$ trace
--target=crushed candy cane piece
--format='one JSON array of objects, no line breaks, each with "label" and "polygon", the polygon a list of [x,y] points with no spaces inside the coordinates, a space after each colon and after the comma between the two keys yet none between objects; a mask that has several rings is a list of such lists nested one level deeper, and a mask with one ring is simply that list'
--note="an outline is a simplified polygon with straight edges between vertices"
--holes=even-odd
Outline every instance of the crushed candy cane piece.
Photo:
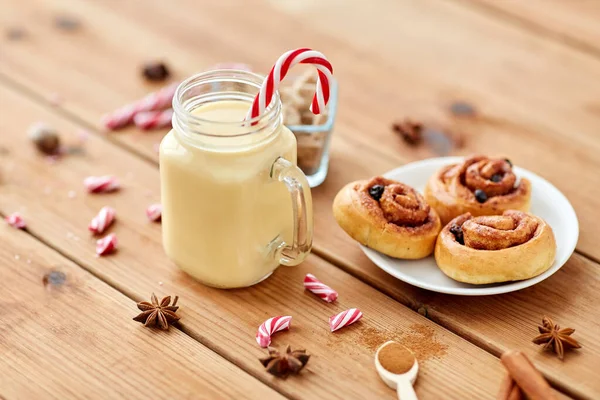
[{"label": "crushed candy cane piece", "polygon": [[162,205],[160,204],[153,204],[149,206],[148,206],[146,210],[146,214],[149,220],[154,222],[158,222],[161,221],[162,215]]},{"label": "crushed candy cane piece", "polygon": [[360,310],[355,308],[352,308],[330,317],[329,321],[330,327],[332,332],[352,324],[362,318],[363,314]]},{"label": "crushed candy cane piece", "polygon": [[90,176],[84,179],[84,185],[89,193],[106,193],[114,191],[119,189],[120,185],[117,179],[113,176],[106,175],[104,176]]},{"label": "crushed candy cane piece", "polygon": [[268,347],[271,342],[271,336],[275,333],[280,331],[289,329],[292,317],[290,316],[278,316],[267,319],[263,324],[261,324],[257,332],[256,336],[256,340],[259,345],[264,348]]},{"label": "crushed candy cane piece", "polygon": [[118,244],[116,234],[112,233],[96,241],[96,252],[98,256],[103,256],[111,253],[116,250]]},{"label": "crushed candy cane piece", "polygon": [[104,232],[113,222],[116,216],[116,212],[112,207],[104,206],[99,212],[91,221],[88,228],[93,234],[100,234]]},{"label": "crushed candy cane piece", "polygon": [[11,227],[19,229],[25,229],[26,227],[26,223],[20,214],[20,213],[16,212],[7,216],[5,220]]},{"label": "crushed candy cane piece", "polygon": [[336,300],[338,296],[338,293],[330,287],[324,284],[320,281],[312,274],[307,274],[304,279],[304,287],[308,290],[315,294],[322,299],[327,302],[332,302]]}]

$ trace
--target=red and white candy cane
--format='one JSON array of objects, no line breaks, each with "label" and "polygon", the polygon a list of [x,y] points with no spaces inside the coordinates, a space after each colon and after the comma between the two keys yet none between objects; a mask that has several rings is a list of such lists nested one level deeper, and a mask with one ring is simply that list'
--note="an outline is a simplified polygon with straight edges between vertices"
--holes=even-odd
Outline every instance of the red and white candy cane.
[{"label": "red and white candy cane", "polygon": [[153,204],[149,206],[148,206],[146,210],[146,214],[149,220],[153,222],[156,222],[161,221],[162,215],[162,205],[160,204]]},{"label": "red and white candy cane", "polygon": [[264,348],[268,347],[271,342],[271,338],[272,334],[280,331],[289,329],[292,317],[290,316],[278,316],[267,319],[263,324],[261,324],[257,332],[256,336],[256,340],[259,345]]},{"label": "red and white candy cane", "polygon": [[342,312],[329,318],[329,322],[332,333],[333,332],[344,327],[352,324],[362,318],[363,314],[360,310],[355,308],[350,309]]},{"label": "red and white candy cane", "polygon": [[149,111],[141,112],[137,113],[134,117],[134,124],[139,128],[144,130],[159,129],[157,128],[171,127],[172,123],[173,109],[166,109],[168,110],[156,111]]},{"label": "red and white candy cane", "polygon": [[116,212],[112,207],[106,206],[102,207],[98,214],[92,219],[88,227],[89,230],[94,234],[100,234],[104,232],[113,222],[116,216]]},{"label": "red and white candy cane", "polygon": [[137,101],[126,105],[103,117],[102,121],[104,126],[109,129],[114,130],[121,128],[128,125],[134,121],[135,115],[141,112],[162,110],[171,106],[174,95],[177,88],[178,84],[172,84],[152,93]]},{"label": "red and white candy cane", "polygon": [[107,175],[105,176],[90,176],[84,179],[84,185],[89,193],[106,193],[118,190],[120,188],[120,184],[116,178],[112,176]]},{"label": "red and white candy cane", "polygon": [[96,241],[96,252],[99,256],[103,256],[111,253],[116,250],[118,243],[116,235],[112,233]]},{"label": "red and white candy cane", "polygon": [[333,70],[332,66],[322,53],[306,48],[294,49],[283,54],[277,61],[264,81],[258,94],[255,98],[246,118],[248,120],[261,115],[271,102],[274,94],[278,89],[280,83],[285,77],[291,67],[297,64],[312,64],[317,68],[318,74],[318,78],[316,84],[316,91],[311,104],[310,110],[316,115],[320,114],[325,108],[330,98],[330,87],[332,79]]},{"label": "red and white candy cane", "polygon": [[307,274],[304,279],[304,287],[308,290],[315,294],[322,299],[327,302],[332,302],[336,300],[338,296],[338,293],[330,287],[324,284],[318,280],[315,276],[311,274]]},{"label": "red and white candy cane", "polygon": [[25,229],[26,227],[26,223],[18,211],[13,213],[5,217],[5,220],[11,227],[19,229]]}]

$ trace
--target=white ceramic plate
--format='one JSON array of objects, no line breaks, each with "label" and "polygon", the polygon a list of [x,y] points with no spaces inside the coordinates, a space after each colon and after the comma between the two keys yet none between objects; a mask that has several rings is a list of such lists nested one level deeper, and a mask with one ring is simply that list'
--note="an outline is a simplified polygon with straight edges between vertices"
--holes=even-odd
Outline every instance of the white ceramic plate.
[{"label": "white ceramic plate", "polygon": [[[455,281],[445,275],[437,266],[433,256],[418,260],[406,260],[394,259],[364,246],[360,246],[370,260],[386,272],[399,279],[415,286],[437,292],[452,294],[474,296],[506,293],[522,289],[541,282],[553,274],[564,265],[574,251],[578,238],[579,230],[578,221],[573,207],[564,195],[549,182],[535,174],[518,167],[514,168],[517,177],[527,177],[532,182],[532,195],[530,212],[542,218],[552,227],[557,243],[557,251],[554,263],[548,270],[537,276],[527,280],[496,284],[478,285],[472,285]],[[462,157],[442,157],[411,163],[386,173],[385,177],[405,183],[415,188],[422,193],[428,180],[437,170],[446,165],[462,161]]]}]

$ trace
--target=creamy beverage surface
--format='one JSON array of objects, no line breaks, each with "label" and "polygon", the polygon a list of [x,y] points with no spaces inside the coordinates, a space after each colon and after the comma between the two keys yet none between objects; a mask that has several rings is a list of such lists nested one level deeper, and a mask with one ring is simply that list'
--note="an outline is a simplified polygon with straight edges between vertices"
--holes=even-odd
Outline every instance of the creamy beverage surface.
[{"label": "creamy beverage surface", "polygon": [[[205,284],[217,287],[242,287],[252,285],[269,275],[279,264],[279,260],[269,254],[269,244],[277,240],[291,242],[294,223],[290,195],[284,184],[270,177],[271,166],[281,156],[296,165],[296,140],[290,130],[281,124],[275,131],[268,129],[236,137],[231,136],[244,132],[243,120],[250,106],[249,102],[233,100],[221,100],[199,106],[191,114],[203,119],[202,134],[192,133],[183,134],[174,129],[165,136],[160,147],[160,164],[163,217],[162,221],[164,246],[168,256],[182,269]],[[221,122],[241,122],[238,124],[225,124]],[[307,209],[312,213],[312,205]]]}]

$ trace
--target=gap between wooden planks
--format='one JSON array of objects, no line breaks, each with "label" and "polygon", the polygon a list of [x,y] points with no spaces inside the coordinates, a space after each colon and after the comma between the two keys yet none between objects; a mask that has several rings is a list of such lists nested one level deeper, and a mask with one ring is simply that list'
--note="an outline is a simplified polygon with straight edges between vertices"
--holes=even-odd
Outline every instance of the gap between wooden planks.
[{"label": "gap between wooden planks", "polygon": [[[359,171],[340,165],[340,178],[347,181],[384,171],[406,161],[432,155],[425,150],[407,148],[389,131],[391,120],[405,116],[434,122],[444,129],[459,129],[466,133],[466,146],[457,153],[488,152],[507,154],[517,163],[551,180],[571,199],[579,215],[594,215],[600,207],[600,188],[591,185],[600,169],[600,143],[596,134],[600,126],[600,61],[560,44],[523,31],[463,5],[447,2],[388,2],[381,0],[367,12],[352,1],[340,10],[335,0],[314,5],[310,1],[294,9],[286,8],[286,2],[271,3],[255,0],[246,2],[202,3],[202,12],[190,13],[200,3],[185,1],[177,8],[159,1],[143,7],[138,1],[92,3],[69,0],[59,2],[67,11],[84,19],[84,30],[73,34],[57,33],[51,22],[59,9],[39,0],[24,4],[11,0],[2,0],[10,4],[2,24],[24,24],[32,31],[29,40],[7,43],[1,49],[7,61],[0,68],[9,79],[17,81],[44,97],[55,91],[65,95],[65,109],[97,126],[101,114],[147,92],[150,88],[131,78],[144,60],[164,54],[179,79],[217,61],[233,59],[246,61],[265,71],[283,49],[315,42],[334,62],[342,90],[334,150],[340,146],[361,148],[361,163],[368,167]],[[160,136],[126,132],[113,136],[131,149],[155,159],[154,147]],[[583,218],[578,250],[600,261],[600,249],[594,244],[600,229],[591,218]],[[480,114],[475,120],[459,123],[447,114],[447,105],[458,98],[472,103]],[[238,38],[262,45],[249,49]],[[233,3],[244,17],[230,13]],[[272,15],[265,30],[263,14]],[[275,31],[286,31],[288,35],[271,35]],[[403,24],[395,23],[398,16],[402,16]],[[122,43],[137,43],[132,47]]]},{"label": "gap between wooden planks", "polygon": [[[423,360],[417,391],[423,399],[449,396],[454,398],[475,397],[493,397],[504,372],[497,358],[442,328],[314,255],[299,267],[279,269],[269,280],[249,289],[225,291],[204,287],[183,274],[167,260],[161,248],[159,224],[149,224],[144,214],[145,205],[158,199],[158,171],[125,151],[95,136],[89,138],[84,155],[71,155],[53,166],[38,155],[23,133],[32,120],[44,119],[64,133],[66,144],[77,140],[77,126],[5,87],[0,87],[0,109],[11,118],[0,118],[0,130],[8,134],[3,141],[0,210],[3,214],[20,210],[28,222],[31,233],[124,293],[130,293],[135,300],[146,298],[154,290],[158,295],[179,294],[183,331],[287,396],[301,398],[342,396],[346,398],[394,398],[395,394],[380,381],[372,365],[375,346],[389,338],[405,340],[424,331],[432,334],[432,338],[422,337],[434,346],[441,346],[446,354]],[[273,345],[279,346],[289,343],[294,347],[307,347],[313,356],[310,365],[301,377],[283,381],[274,379],[267,374],[256,359],[265,352],[255,344],[254,334],[259,324],[271,315],[294,315],[291,331],[275,336]],[[117,233],[121,244],[117,254],[103,258],[94,258],[94,241],[86,230],[89,220],[103,204],[117,208],[117,222],[112,230]],[[123,184],[122,192],[109,195],[86,195],[81,181],[86,175],[103,173],[119,175]],[[338,289],[341,298],[334,304],[327,304],[302,289],[302,277],[309,271]],[[365,315],[361,322],[335,334],[328,332],[327,317],[352,306],[359,306]],[[76,191],[75,199],[68,196],[70,190]]]},{"label": "gap between wooden planks", "polygon": [[0,333],[0,384],[1,398],[14,399],[84,398],[89,399],[124,398],[130,399],[181,398],[209,399],[226,398],[245,398],[250,394],[253,398],[284,399],[281,395],[177,329],[171,328],[168,332],[150,330],[131,320],[137,311],[133,302],[73,263],[22,231],[0,224],[0,275],[0,287],[3,297]]}]

